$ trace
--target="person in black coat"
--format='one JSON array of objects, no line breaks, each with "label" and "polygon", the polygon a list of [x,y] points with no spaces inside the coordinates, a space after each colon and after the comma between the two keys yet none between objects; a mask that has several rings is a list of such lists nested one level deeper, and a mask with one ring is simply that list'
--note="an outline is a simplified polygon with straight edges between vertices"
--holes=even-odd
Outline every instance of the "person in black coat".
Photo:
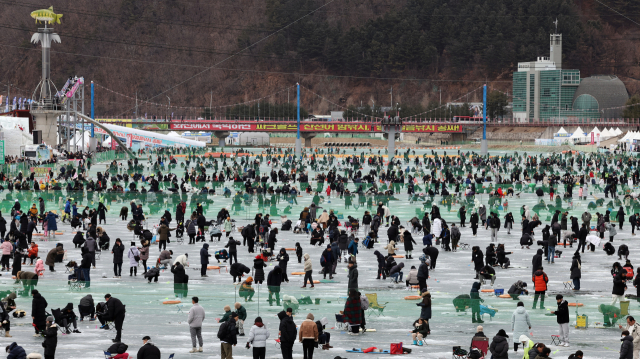
[{"label": "person in black coat", "polygon": [[267,278],[267,284],[269,292],[269,302],[272,307],[273,300],[272,296],[275,294],[276,303],[278,307],[280,304],[280,300],[279,295],[280,291],[280,287],[282,280],[282,271],[279,265],[276,265],[273,270],[270,271]]},{"label": "person in black coat", "polygon": [[229,237],[229,241],[228,242],[225,246],[225,248],[230,248],[228,249],[229,257],[229,261],[230,265],[233,264],[233,260],[235,257],[235,262],[238,262],[237,257],[237,245],[241,245],[241,242],[236,240],[232,237]]},{"label": "person in black coat", "polygon": [[424,253],[430,257],[430,270],[434,270],[436,266],[437,259],[439,254],[439,250],[436,247],[432,246],[431,247],[423,248],[423,253]]},{"label": "person in black coat", "polygon": [[466,210],[465,206],[462,206],[459,211],[460,222],[460,226],[463,227],[465,227],[466,217]]},{"label": "person in black coat", "polygon": [[241,234],[243,238],[243,245],[248,245],[248,252],[250,253],[254,253],[254,248],[256,233],[254,225],[247,225],[247,226],[243,228]]},{"label": "person in black coat", "polygon": [[278,317],[280,320],[279,330],[280,338],[281,350],[283,359],[292,359],[292,348],[297,336],[296,324],[294,322],[292,316],[292,311],[282,311],[278,313]]},{"label": "person in black coat", "polygon": [[5,235],[6,231],[6,225],[7,221],[2,217],[2,213],[0,211],[0,239],[4,240]]},{"label": "person in black coat", "polygon": [[396,241],[397,237],[398,237],[399,231],[398,227],[394,225],[391,225],[391,227],[389,227],[387,231],[388,239],[388,243],[393,240],[394,241]]},{"label": "person in black coat", "polygon": [[230,274],[233,278],[233,280],[234,284],[236,280],[236,276],[238,278],[238,282],[242,283],[242,277],[245,273],[249,273],[250,269],[245,265],[241,263],[237,262],[230,266]]},{"label": "person in black coat", "polygon": [[118,299],[113,297],[109,294],[105,294],[106,306],[106,313],[103,317],[104,320],[113,322],[117,333],[115,339],[111,340],[114,342],[121,342],[122,327],[125,317],[125,307],[122,302]]},{"label": "person in black coat", "polygon": [[475,279],[479,278],[478,274],[480,270],[484,267],[483,254],[479,247],[475,245],[472,249],[472,261],[474,264],[474,269],[476,273]]},{"label": "person in black coat", "polygon": [[287,253],[285,248],[281,248],[281,249],[276,259],[277,260],[279,265],[282,270],[282,281],[289,283],[288,277],[287,274],[287,265],[289,260],[289,256]]},{"label": "person in black coat", "polygon": [[431,225],[428,214],[426,211],[422,219],[422,224],[423,230],[425,235],[430,233],[431,227]]},{"label": "person in black coat", "polygon": [[186,274],[184,266],[179,262],[177,262],[172,265],[171,270],[174,276],[174,284],[187,284],[189,278]]},{"label": "person in black coat", "polygon": [[42,344],[44,351],[44,359],[51,359],[55,358],[55,354],[57,346],[57,336],[58,330],[57,326],[54,322],[54,317],[50,316],[46,318],[46,330],[42,333],[45,339]]},{"label": "person in black coat", "polygon": [[478,212],[475,212],[471,214],[470,218],[470,222],[473,236],[476,236],[477,234],[478,225],[479,221],[479,217],[477,213]]},{"label": "person in black coat", "polygon": [[427,290],[427,286],[426,282],[429,277],[429,266],[426,262],[422,262],[418,270],[417,278],[419,283],[419,289],[420,293],[425,292],[423,291]]},{"label": "person in black coat", "polygon": [[209,264],[209,257],[212,257],[211,256],[208,251],[209,245],[208,243],[204,243],[203,246],[200,251],[201,269],[201,277],[208,277],[206,273],[208,264]]},{"label": "person in black coat", "polygon": [[535,271],[542,267],[543,250],[542,249],[538,249],[536,254],[533,256],[532,261],[532,276],[535,272]]},{"label": "person in black coat", "polygon": [[[631,226],[632,230],[632,235],[636,236],[635,235],[635,229],[638,225],[638,217],[635,215],[637,214],[632,214],[629,218],[629,222]],[[2,228],[1,220],[2,221],[0,218],[0,234],[4,234],[4,232],[2,230],[3,226]]]},{"label": "person in black coat", "polygon": [[[581,251],[583,254],[586,246],[586,238],[589,234],[589,230],[586,223],[583,223],[578,234],[578,239],[579,241],[577,251]],[[592,246],[592,250],[593,252],[595,246],[591,245]]]},{"label": "person in black coat", "polygon": [[408,259],[412,259],[412,252],[414,247],[413,246],[414,244],[418,244],[416,242],[409,231],[405,231],[403,234],[403,241],[404,247],[406,254],[406,258]]},{"label": "person in black coat", "polygon": [[621,205],[616,215],[619,225],[620,230],[622,230],[623,225],[625,218],[625,214],[624,209]]},{"label": "person in black coat", "polygon": [[556,297],[557,305],[558,306],[556,311],[551,311],[550,314],[556,315],[558,324],[560,328],[559,338],[561,342],[568,344],[569,334],[568,325],[570,318],[568,306],[568,301],[564,300],[562,295],[558,294]]},{"label": "person in black coat", "polygon": [[144,336],[142,340],[143,340],[143,345],[137,353],[136,358],[139,359],[161,359],[161,353],[159,349],[149,340],[152,339],[148,336]]},{"label": "person in black coat", "polygon": [[111,252],[113,254],[114,274],[114,278],[120,278],[122,269],[123,259],[123,254],[125,250],[125,247],[119,238],[117,238]]},{"label": "person in black coat", "polygon": [[386,261],[383,255],[377,250],[373,252],[375,256],[376,256],[378,264],[378,271],[376,279],[380,279],[380,277],[382,274],[383,280],[387,280],[386,279],[385,267]]},{"label": "person in black coat", "polygon": [[278,241],[276,237],[278,233],[278,229],[276,227],[269,232],[268,241],[268,246],[271,250],[272,254],[274,252],[275,246],[277,242]]},{"label": "person in black coat", "polygon": [[259,255],[255,257],[254,262],[254,269],[255,271],[254,276],[254,280],[256,284],[262,284],[265,278],[264,272],[264,268],[267,267],[262,256],[260,255]]},{"label": "person in black coat", "polygon": [[321,263],[323,270],[325,280],[328,272],[331,280],[333,278],[333,263],[337,261],[337,254],[332,252],[331,245],[327,245],[327,248],[323,252],[321,256]]},{"label": "person in black coat", "polygon": [[46,309],[48,304],[44,297],[40,294],[38,290],[32,290],[31,294],[33,298],[32,303],[32,310],[31,314],[36,334],[40,333],[46,329],[46,320],[47,318],[46,313]]},{"label": "person in black coat", "polygon": [[485,261],[488,265],[492,265],[492,266],[496,264],[496,256],[495,245],[496,244],[492,243],[490,245],[486,247],[485,257]]}]

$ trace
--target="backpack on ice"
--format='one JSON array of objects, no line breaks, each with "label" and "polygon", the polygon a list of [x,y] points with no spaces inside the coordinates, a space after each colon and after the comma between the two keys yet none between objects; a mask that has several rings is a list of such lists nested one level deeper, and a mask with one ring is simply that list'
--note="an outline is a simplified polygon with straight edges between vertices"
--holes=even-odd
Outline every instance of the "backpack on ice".
[{"label": "backpack on ice", "polygon": [[360,296],[361,308],[363,310],[368,310],[369,306],[369,301],[367,297],[365,296]]}]

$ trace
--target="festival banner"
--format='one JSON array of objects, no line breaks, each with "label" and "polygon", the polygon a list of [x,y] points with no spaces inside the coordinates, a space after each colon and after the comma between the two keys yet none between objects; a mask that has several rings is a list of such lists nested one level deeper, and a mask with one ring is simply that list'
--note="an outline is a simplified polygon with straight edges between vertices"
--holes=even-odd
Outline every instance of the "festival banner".
[{"label": "festival banner", "polygon": [[[203,122],[195,123],[170,123],[171,130],[190,131],[209,131],[260,132],[297,132],[297,127],[296,123],[267,122],[247,123],[225,123]],[[385,132],[382,126],[368,123],[328,123],[307,122],[301,123],[300,132],[332,132],[351,133],[374,132]],[[455,133],[462,132],[462,126],[458,124],[407,124],[402,126],[402,132],[413,133],[417,132],[428,133],[438,132]]]}]

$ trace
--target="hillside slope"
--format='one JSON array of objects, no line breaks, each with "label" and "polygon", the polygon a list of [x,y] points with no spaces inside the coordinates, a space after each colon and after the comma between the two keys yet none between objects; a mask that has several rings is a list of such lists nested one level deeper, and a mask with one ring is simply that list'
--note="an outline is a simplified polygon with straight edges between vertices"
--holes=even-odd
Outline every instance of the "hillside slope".
[{"label": "hillside slope", "polygon": [[[98,115],[132,115],[137,92],[140,114],[161,115],[169,112],[189,116],[200,115],[201,109],[183,109],[174,107],[206,107],[212,102],[215,114],[225,111],[220,106],[265,97],[264,102],[282,103],[295,99],[294,89],[274,93],[299,81],[303,86],[302,103],[312,113],[326,113],[344,106],[372,103],[390,106],[393,86],[393,101],[407,106],[453,100],[487,82],[492,88],[510,92],[512,71],[518,61],[531,61],[537,56],[548,56],[548,38],[557,17],[564,42],[564,68],[581,68],[583,77],[598,73],[618,74],[632,94],[639,91],[638,41],[639,27],[591,0],[453,0],[328,0],[324,6],[321,0],[165,0],[79,0],[71,2],[51,0],[55,12],[64,14],[62,24],[54,25],[63,42],[52,47],[52,78],[59,87],[71,75],[82,76],[97,83],[96,100]],[[37,27],[28,13],[43,6],[32,1],[2,0],[0,4],[0,88],[6,95],[6,83],[13,83],[12,96],[29,96],[40,77],[40,49],[28,41]],[[637,21],[640,5],[624,0],[611,0],[606,3]],[[477,91],[459,101],[480,101],[481,92]],[[167,110],[169,98],[174,109]],[[104,88],[128,95],[124,97]]]}]

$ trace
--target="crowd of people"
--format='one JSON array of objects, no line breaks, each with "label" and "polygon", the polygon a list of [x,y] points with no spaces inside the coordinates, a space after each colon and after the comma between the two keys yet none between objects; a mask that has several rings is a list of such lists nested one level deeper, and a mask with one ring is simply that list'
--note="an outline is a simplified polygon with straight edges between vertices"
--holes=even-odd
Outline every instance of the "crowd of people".
[{"label": "crowd of people", "polygon": [[[206,280],[211,257],[227,262],[233,283],[239,283],[238,294],[250,303],[258,286],[266,282],[269,305],[281,306],[280,287],[288,282],[289,255],[285,248],[278,249],[283,232],[308,233],[309,243],[295,243],[294,254],[304,270],[303,288],[314,288],[313,262],[320,263],[322,279],[332,280],[339,262],[347,264],[346,303],[339,314],[353,336],[367,331],[365,313],[371,306],[359,283],[358,260],[370,248],[377,264],[377,280],[392,279],[392,283],[419,290],[418,319],[408,326],[415,346],[423,346],[432,329],[432,297],[427,283],[440,258],[440,269],[453,265],[442,260],[462,248],[462,242],[477,236],[482,226],[490,235],[484,254],[479,245],[471,247],[470,294],[457,297],[472,307],[472,322],[481,324],[482,299],[480,295],[483,285],[493,287],[496,279],[512,266],[504,243],[499,243],[500,229],[518,233],[520,249],[539,246],[532,257],[531,277],[516,278],[507,295],[518,301],[512,316],[511,342],[516,353],[521,345],[527,358],[549,358],[551,344],[532,342],[530,317],[520,297],[528,293],[527,282],[533,284],[533,310],[545,308],[549,279],[542,262],[554,264],[558,247],[571,248],[575,245],[570,272],[574,295],[580,295],[584,256],[604,244],[605,253],[611,255],[615,236],[627,221],[634,236],[640,205],[633,190],[640,179],[636,157],[574,154],[530,155],[516,153],[499,157],[485,157],[472,153],[411,155],[409,150],[388,164],[380,153],[349,155],[336,150],[310,152],[297,161],[290,151],[268,149],[262,154],[206,157],[198,150],[163,149],[138,153],[143,160],[108,163],[107,170],[90,177],[91,161],[82,161],[51,174],[67,192],[67,196],[47,187],[38,189],[37,203],[21,207],[27,198],[33,199],[31,177],[2,175],[13,202],[8,223],[0,214],[2,271],[9,271],[31,296],[34,336],[43,336],[44,358],[54,358],[59,326],[65,334],[79,334],[76,318],[100,321],[102,330],[116,329],[110,352],[117,358],[129,349],[122,341],[126,304],[108,294],[97,304],[89,294],[80,299],[77,316],[70,302],[57,314],[48,315],[46,297],[36,287],[43,271],[55,272],[56,263],[62,263],[66,250],[60,241],[41,259],[33,234],[41,229],[46,237],[55,239],[60,225],[77,230],[72,242],[82,258],[80,262],[68,261],[69,283],[80,283],[88,289],[98,253],[110,252],[115,279],[121,277],[126,254],[130,277],[137,277],[139,265],[148,283],[157,282],[163,269],[171,269],[175,294],[187,299],[189,254],[174,255],[175,246],[166,246],[172,238],[189,238],[188,245],[199,245],[200,277]],[[310,313],[296,325],[293,307],[279,313],[278,339],[283,358],[291,359],[295,340],[301,342],[304,358],[312,359],[314,348],[331,349],[326,317],[318,320]],[[247,336],[243,324],[250,317],[240,302],[226,308],[217,334],[222,359],[231,358],[239,337],[246,336],[256,358],[264,358],[269,331],[262,317],[255,317]],[[634,273],[628,244],[620,244],[616,255],[626,264],[612,263],[612,304],[599,307],[607,327],[614,327],[621,311],[615,304],[624,299],[628,284],[636,287],[640,299],[640,276]],[[127,248],[120,237],[112,242],[106,230],[107,213],[115,214],[109,203],[126,202],[117,215],[137,237]],[[197,297],[192,297],[188,320],[194,353],[203,351],[202,325],[206,314]],[[640,329],[630,315],[622,330],[620,358],[637,358],[640,348]],[[549,312],[558,321],[558,346],[569,347],[569,304],[562,294],[555,295],[557,308]],[[305,193],[311,200],[294,221],[285,221],[278,229],[270,219],[285,213],[279,201],[292,205]],[[509,358],[508,334],[501,328],[486,349],[497,359]],[[343,198],[346,210],[356,202],[362,216],[342,218],[322,205],[331,198]],[[176,205],[173,211],[155,208],[137,196],[150,193],[170,195]],[[401,221],[392,201],[404,196],[423,215]],[[16,310],[15,293],[8,293],[1,306],[5,337],[11,337],[9,313]],[[253,220],[234,232],[241,206],[256,201],[258,210]],[[590,191],[602,191],[605,197],[589,201],[581,216],[571,216],[573,201],[583,200]],[[507,210],[510,202],[524,193],[537,197],[536,206],[522,206],[515,215]],[[144,335],[138,358],[159,358],[160,350]],[[233,198],[231,208],[212,206],[211,194]],[[242,247],[255,258],[247,264],[237,260]],[[482,348],[470,345],[464,355],[478,359]],[[17,358],[25,351],[15,342],[6,349]],[[95,200],[95,208],[78,208],[85,198]],[[21,270],[27,259],[34,263],[34,271]],[[316,246],[323,248],[319,256],[309,253]],[[486,337],[480,325],[474,337]],[[61,215],[50,209],[62,203]],[[315,190],[307,172],[314,171]],[[259,173],[266,162],[272,171]],[[264,271],[270,261],[276,263],[268,273]],[[154,254],[153,242],[158,244],[157,259]],[[582,359],[581,349],[571,356]],[[404,260],[397,259],[397,252],[402,250]],[[479,194],[488,194],[484,204]],[[421,239],[423,248],[415,251]],[[180,162],[176,154],[186,155]],[[235,186],[235,195],[227,186]],[[179,167],[184,176],[175,174]],[[453,221],[450,212],[458,213]]]}]

